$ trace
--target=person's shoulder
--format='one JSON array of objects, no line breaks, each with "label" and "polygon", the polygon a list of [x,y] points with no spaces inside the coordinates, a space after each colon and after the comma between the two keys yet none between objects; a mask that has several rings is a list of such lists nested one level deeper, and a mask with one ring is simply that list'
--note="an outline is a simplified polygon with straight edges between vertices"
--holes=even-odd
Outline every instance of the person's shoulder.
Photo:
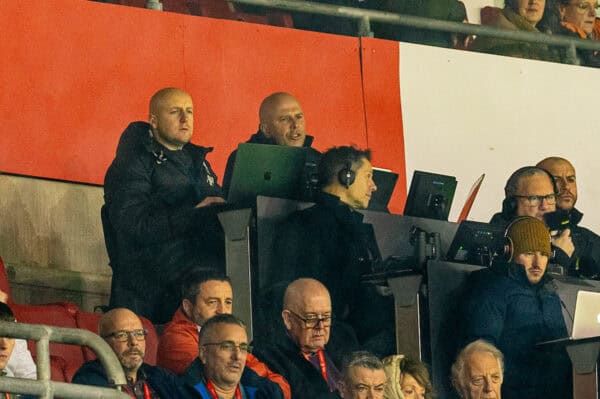
[{"label": "person's shoulder", "polygon": [[99,360],[98,359],[86,362],[78,369],[73,377],[72,382],[79,384],[101,386],[108,386],[108,381],[104,370]]},{"label": "person's shoulder", "polygon": [[169,381],[173,382],[177,379],[176,375],[171,371],[165,368],[158,366],[154,365],[150,365],[143,362],[142,369],[149,379],[157,378],[171,380]]}]

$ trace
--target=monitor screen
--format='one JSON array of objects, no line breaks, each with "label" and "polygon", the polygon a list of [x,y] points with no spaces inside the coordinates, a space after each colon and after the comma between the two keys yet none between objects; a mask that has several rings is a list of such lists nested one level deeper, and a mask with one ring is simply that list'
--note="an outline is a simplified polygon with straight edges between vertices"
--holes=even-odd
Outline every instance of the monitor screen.
[{"label": "monitor screen", "polygon": [[455,177],[420,171],[415,171],[411,183],[403,215],[442,220],[447,220],[456,188],[457,182]]},{"label": "monitor screen", "polygon": [[505,240],[504,236],[505,232],[503,227],[486,223],[470,221],[462,221],[459,226],[447,254],[447,260],[452,262],[465,263],[483,266],[489,266],[494,256],[498,254],[503,253],[504,249]]}]

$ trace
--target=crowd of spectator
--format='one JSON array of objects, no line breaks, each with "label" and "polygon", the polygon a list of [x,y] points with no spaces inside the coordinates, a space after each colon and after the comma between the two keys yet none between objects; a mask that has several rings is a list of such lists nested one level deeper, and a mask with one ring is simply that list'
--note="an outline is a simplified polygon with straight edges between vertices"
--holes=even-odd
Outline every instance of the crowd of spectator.
[{"label": "crowd of spectator", "polygon": [[[596,41],[600,40],[600,21],[597,17],[598,2],[590,0],[506,0],[504,7],[486,6],[481,9],[481,24],[502,29],[556,35]],[[371,27],[374,36],[385,39],[469,50],[516,57],[556,62],[572,63],[573,61],[564,46],[551,46],[538,41],[521,41],[489,36],[478,36],[401,26],[373,21]],[[407,1],[385,0],[313,0],[314,3],[388,12],[460,23],[469,22],[465,6],[461,0],[413,0]],[[315,12],[289,12],[294,28],[344,35],[355,36],[359,34],[357,20],[338,16],[322,15]],[[600,67],[600,51],[579,49],[577,53],[578,62],[583,66]],[[265,7],[234,4],[228,4],[229,8],[260,14],[265,14]]]},{"label": "crowd of spectator", "polygon": [[[370,152],[349,146],[334,147],[322,154],[310,147],[314,137],[307,135],[301,103],[290,93],[274,93],[266,97],[258,111],[259,129],[249,141],[260,145],[298,147],[307,151],[310,168],[315,161],[319,191],[314,199],[316,205],[290,214],[278,228],[273,258],[279,270],[263,291],[254,332],[254,353],[243,322],[233,315],[234,293],[230,278],[224,274],[223,234],[216,216],[228,205],[208,160],[211,149],[189,143],[194,131],[194,107],[191,95],[178,88],[164,88],[150,99],[148,122],[133,122],[122,134],[115,157],[106,174],[105,204],[101,212],[113,277],[109,310],[100,319],[98,331],[118,357],[128,381],[123,390],[135,398],[434,398],[435,390],[426,365],[402,354],[412,348],[396,348],[392,298],[375,285],[361,279],[380,258],[372,226],[364,222],[360,210],[366,209],[376,188]],[[567,159],[549,156],[534,166],[521,167],[508,178],[502,208],[490,221],[506,228],[507,252],[496,257],[490,267],[470,274],[458,314],[456,361],[449,375],[458,395],[463,398],[566,398],[571,394],[571,364],[565,351],[543,352],[535,348],[536,343],[568,336],[552,274],[597,279],[600,273],[600,236],[578,225],[584,215],[576,208],[577,186],[575,169]],[[22,370],[31,370],[32,357],[11,339],[0,338],[0,370],[10,376],[10,359],[19,360]],[[85,363],[73,377],[73,382],[108,387],[112,384],[98,359]],[[162,325],[156,366],[144,363],[146,333],[139,315]],[[544,220],[559,211],[568,216],[569,226],[552,232]],[[229,168],[235,168],[235,151],[230,157]]]}]

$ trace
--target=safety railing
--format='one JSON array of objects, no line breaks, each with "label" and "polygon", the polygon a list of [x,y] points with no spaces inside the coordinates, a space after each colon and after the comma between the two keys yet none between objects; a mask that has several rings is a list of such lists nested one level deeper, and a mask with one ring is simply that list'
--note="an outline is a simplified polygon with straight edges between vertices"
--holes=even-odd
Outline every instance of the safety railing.
[{"label": "safety railing", "polygon": [[126,381],[122,367],[113,351],[103,339],[87,330],[66,328],[50,326],[0,321],[0,337],[22,338],[36,341],[36,348],[37,380],[5,377],[0,378],[0,392],[7,393],[32,395],[44,399],[51,399],[57,396],[67,399],[73,398],[100,399],[129,399],[128,395],[117,389],[104,388],[50,381],[50,366],[49,343],[53,342],[86,346],[92,349],[103,366],[110,384],[120,388]]},{"label": "safety railing", "polygon": [[580,64],[576,53],[576,49],[593,50],[600,50],[600,41],[587,40],[557,35],[502,29],[494,27],[474,24],[453,22],[408,15],[404,15],[381,11],[371,10],[294,0],[230,0],[234,2],[278,9],[354,19],[358,22],[357,32],[359,36],[367,36],[372,37],[371,21],[389,24],[429,30],[483,36],[489,36],[504,39],[526,42],[545,44],[551,46],[564,47],[566,51],[565,63]]}]

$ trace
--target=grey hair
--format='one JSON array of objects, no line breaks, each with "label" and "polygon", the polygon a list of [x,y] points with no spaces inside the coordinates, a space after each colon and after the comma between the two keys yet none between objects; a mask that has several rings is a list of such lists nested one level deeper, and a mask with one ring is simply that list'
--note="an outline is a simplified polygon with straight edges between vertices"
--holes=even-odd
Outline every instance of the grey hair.
[{"label": "grey hair", "polygon": [[342,375],[344,380],[348,380],[349,376],[349,371],[354,367],[360,367],[369,369],[374,370],[383,370],[384,367],[382,361],[376,356],[370,352],[366,351],[354,351],[349,354],[344,360],[342,364]]},{"label": "grey hair", "polygon": [[542,175],[548,177],[554,189],[554,184],[553,177],[544,169],[537,166],[526,166],[516,170],[509,178],[507,181],[504,189],[505,193],[505,198],[508,198],[517,195],[518,187],[520,180],[525,177],[530,177],[536,175]]},{"label": "grey hair", "polygon": [[497,359],[503,376],[504,374],[504,357],[501,351],[492,344],[482,339],[475,340],[462,349],[451,368],[451,382],[457,392],[461,394],[462,382],[464,376],[465,364],[470,355],[476,352],[486,352],[492,354]]}]

